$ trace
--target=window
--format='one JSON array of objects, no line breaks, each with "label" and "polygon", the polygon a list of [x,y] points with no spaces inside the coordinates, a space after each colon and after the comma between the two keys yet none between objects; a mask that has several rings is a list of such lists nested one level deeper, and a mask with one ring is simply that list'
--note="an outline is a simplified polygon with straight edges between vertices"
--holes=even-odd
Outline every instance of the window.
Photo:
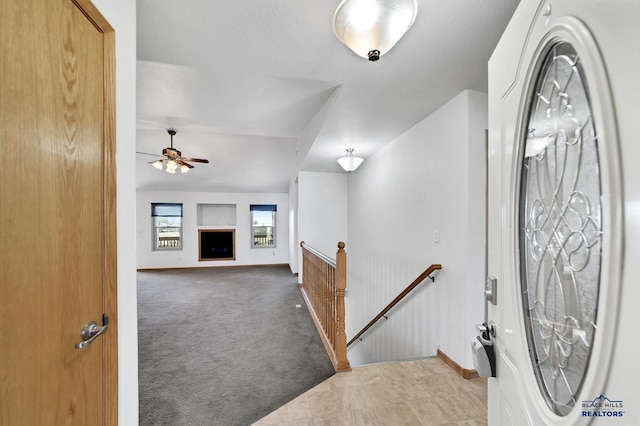
[{"label": "window", "polygon": [[275,239],[276,219],[277,205],[250,205],[252,229],[251,234],[251,246],[256,248],[263,247],[275,247],[276,243]]},{"label": "window", "polygon": [[158,203],[152,203],[153,237],[153,250],[182,250],[182,217],[183,215],[182,204]]}]

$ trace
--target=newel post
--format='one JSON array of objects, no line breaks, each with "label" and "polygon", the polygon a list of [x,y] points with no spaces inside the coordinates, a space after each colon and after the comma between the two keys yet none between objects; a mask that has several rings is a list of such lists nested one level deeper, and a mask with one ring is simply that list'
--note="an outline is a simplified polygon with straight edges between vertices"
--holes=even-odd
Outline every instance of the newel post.
[{"label": "newel post", "polygon": [[338,250],[336,254],[337,296],[337,321],[336,340],[335,345],[337,361],[337,371],[350,371],[351,369],[347,356],[347,343],[345,327],[345,292],[347,284],[347,254],[344,249],[345,247],[345,242],[338,242]]}]

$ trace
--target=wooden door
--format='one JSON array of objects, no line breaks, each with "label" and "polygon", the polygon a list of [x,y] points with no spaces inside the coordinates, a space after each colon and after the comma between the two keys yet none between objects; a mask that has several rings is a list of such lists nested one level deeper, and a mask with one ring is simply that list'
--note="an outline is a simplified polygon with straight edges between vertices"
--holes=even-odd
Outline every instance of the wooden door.
[{"label": "wooden door", "polygon": [[638,218],[640,148],[637,142],[637,98],[639,91],[640,56],[638,52],[640,3],[624,1],[594,2],[523,0],[492,57],[489,68],[489,274],[497,278],[497,305],[489,304],[489,320],[495,322],[496,377],[489,380],[489,425],[575,425],[591,423],[597,416],[599,421],[639,424],[636,364],[639,352],[637,325],[640,315],[637,308],[638,244],[640,233]]},{"label": "wooden door", "polygon": [[[115,244],[114,35],[111,27],[87,0],[2,0],[0,8],[0,281],[0,425],[117,425],[116,249]],[[76,349],[82,327],[92,319],[100,325],[105,313],[110,319],[107,332],[83,349]]]}]

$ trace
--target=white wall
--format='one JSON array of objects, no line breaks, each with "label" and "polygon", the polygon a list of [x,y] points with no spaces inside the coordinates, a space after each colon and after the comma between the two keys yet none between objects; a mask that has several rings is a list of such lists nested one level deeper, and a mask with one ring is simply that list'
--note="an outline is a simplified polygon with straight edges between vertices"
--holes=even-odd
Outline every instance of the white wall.
[{"label": "white wall", "polygon": [[138,354],[137,331],[137,305],[135,259],[135,211],[131,206],[135,205],[135,179],[136,63],[136,3],[128,0],[92,0],[96,6],[115,29],[116,39],[116,146],[117,184],[118,306],[118,383],[119,425],[138,425]]},{"label": "white wall", "polygon": [[[468,267],[466,307],[467,318],[466,325],[466,343],[472,342],[477,336],[476,324],[484,322],[485,313],[484,290],[486,240],[485,226],[486,206],[486,150],[485,131],[488,127],[488,94],[474,91],[468,91],[469,112],[468,119],[468,141],[467,148],[468,152],[467,161],[468,173],[467,177],[468,193],[467,211],[468,229],[467,263]],[[470,349],[464,351],[465,359],[455,360],[467,368],[473,368],[473,357]]]},{"label": "white wall", "polygon": [[298,238],[334,260],[339,240],[347,243],[347,173],[342,173],[299,172],[298,177]]},{"label": "white wall", "polygon": [[[332,92],[323,105],[299,136],[296,145],[296,158],[293,168],[296,172],[301,170],[304,162],[313,146],[319,133],[322,129],[342,89],[341,85],[331,90]],[[296,174],[293,172],[291,180],[292,182],[296,180]]]},{"label": "white wall", "polygon": [[[137,267],[140,269],[151,268],[184,267],[204,267],[246,265],[289,264],[289,217],[288,194],[279,193],[267,194],[233,193],[172,192],[167,191],[137,191]],[[183,203],[183,250],[152,251],[152,232],[151,203]],[[235,261],[198,261],[198,229],[235,229]],[[276,248],[251,248],[251,220],[249,204],[277,204],[276,227]],[[197,226],[197,204],[236,204],[236,226]]]},{"label": "white wall", "polygon": [[[347,336],[351,337],[433,262],[444,265],[434,284],[426,279],[411,295],[392,310],[387,320],[383,320],[363,336],[363,341],[354,343],[348,353],[352,365],[435,355],[437,347],[465,368],[473,368],[470,352],[470,331],[475,323],[482,322],[484,305],[482,297],[484,262],[484,133],[487,119],[487,95],[466,90],[424,119],[366,161],[358,170],[349,176],[348,224],[350,246],[346,247],[349,258],[347,304]],[[435,232],[439,232],[439,242],[435,242]]]},{"label": "white wall", "polygon": [[290,182],[289,199],[289,263],[292,273],[298,274],[300,269],[298,257],[300,247],[299,245],[300,241],[298,238],[298,187],[297,180]]}]

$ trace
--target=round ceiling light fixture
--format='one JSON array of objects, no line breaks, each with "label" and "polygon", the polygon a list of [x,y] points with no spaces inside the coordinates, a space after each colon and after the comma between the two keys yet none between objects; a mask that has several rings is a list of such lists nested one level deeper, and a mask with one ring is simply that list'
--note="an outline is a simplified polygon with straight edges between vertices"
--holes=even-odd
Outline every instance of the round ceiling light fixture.
[{"label": "round ceiling light fixture", "polygon": [[418,8],[416,0],[343,0],[335,11],[333,22],[334,31],[338,39],[359,56],[372,61],[376,61],[397,43],[411,27],[416,17]]}]

